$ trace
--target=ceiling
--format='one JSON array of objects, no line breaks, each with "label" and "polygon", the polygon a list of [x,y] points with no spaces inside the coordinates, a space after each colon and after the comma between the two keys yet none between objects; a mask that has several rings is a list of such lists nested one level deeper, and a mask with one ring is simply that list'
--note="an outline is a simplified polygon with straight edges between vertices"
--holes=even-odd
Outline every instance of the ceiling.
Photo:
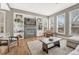
[{"label": "ceiling", "polygon": [[43,15],[48,16],[62,10],[67,8],[76,4],[77,3],[9,3],[10,7],[13,8],[22,10],[31,12]]},{"label": "ceiling", "polygon": [[6,4],[8,3],[0,3],[0,9],[2,9],[10,11],[10,9],[8,5]]}]

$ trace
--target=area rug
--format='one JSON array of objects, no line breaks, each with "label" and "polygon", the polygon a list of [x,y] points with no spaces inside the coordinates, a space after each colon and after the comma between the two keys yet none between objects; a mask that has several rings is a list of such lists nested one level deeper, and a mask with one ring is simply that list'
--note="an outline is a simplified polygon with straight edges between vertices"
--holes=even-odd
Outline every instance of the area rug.
[{"label": "area rug", "polygon": [[[38,41],[40,40],[34,40],[36,41],[32,41],[27,43],[29,48],[32,55],[68,55],[72,50],[73,52],[73,49],[68,47],[62,47],[62,45],[65,43],[61,44],[61,46],[61,47],[54,47],[48,50],[48,53],[44,52],[42,49],[42,42]],[[63,42],[64,42],[64,41],[63,40]],[[61,41],[61,43],[62,43],[62,42]]]}]

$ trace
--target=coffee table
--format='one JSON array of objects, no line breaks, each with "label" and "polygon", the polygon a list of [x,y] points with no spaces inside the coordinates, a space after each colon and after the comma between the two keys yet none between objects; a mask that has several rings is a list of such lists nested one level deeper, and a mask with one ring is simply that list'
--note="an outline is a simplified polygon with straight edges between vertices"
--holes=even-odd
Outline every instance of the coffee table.
[{"label": "coffee table", "polygon": [[[45,38],[39,41],[43,42],[42,43],[42,47],[43,51],[46,51],[44,52],[48,53],[48,49],[52,48],[56,46],[60,47],[60,40],[63,38],[53,37],[51,38],[54,40],[50,41],[49,38]],[[51,45],[51,47],[48,46]]]}]

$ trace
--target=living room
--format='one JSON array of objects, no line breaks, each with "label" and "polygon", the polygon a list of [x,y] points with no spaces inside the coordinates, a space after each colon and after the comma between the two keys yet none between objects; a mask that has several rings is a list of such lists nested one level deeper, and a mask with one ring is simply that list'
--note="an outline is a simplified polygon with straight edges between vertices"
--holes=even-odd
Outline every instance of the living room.
[{"label": "living room", "polygon": [[77,3],[0,3],[0,8],[1,6],[0,13],[0,17],[1,15],[0,20],[0,54],[3,55],[79,55],[79,36],[78,38],[79,32],[79,19],[78,21],[79,17],[78,18],[79,14],[79,4]]}]

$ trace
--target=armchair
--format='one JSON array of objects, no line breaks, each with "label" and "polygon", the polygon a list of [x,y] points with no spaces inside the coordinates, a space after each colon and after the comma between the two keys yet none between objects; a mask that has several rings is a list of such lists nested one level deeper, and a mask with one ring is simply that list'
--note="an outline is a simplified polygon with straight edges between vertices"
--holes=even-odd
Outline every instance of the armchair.
[{"label": "armchair", "polygon": [[[14,36],[10,36],[10,34],[4,34],[0,35],[0,54],[4,54],[6,51],[6,49],[8,53],[10,51],[10,47],[16,46],[16,40],[17,42],[17,46],[19,46],[19,38]],[[15,41],[14,39],[15,37]],[[5,47],[5,48],[4,49],[4,47]]]}]

